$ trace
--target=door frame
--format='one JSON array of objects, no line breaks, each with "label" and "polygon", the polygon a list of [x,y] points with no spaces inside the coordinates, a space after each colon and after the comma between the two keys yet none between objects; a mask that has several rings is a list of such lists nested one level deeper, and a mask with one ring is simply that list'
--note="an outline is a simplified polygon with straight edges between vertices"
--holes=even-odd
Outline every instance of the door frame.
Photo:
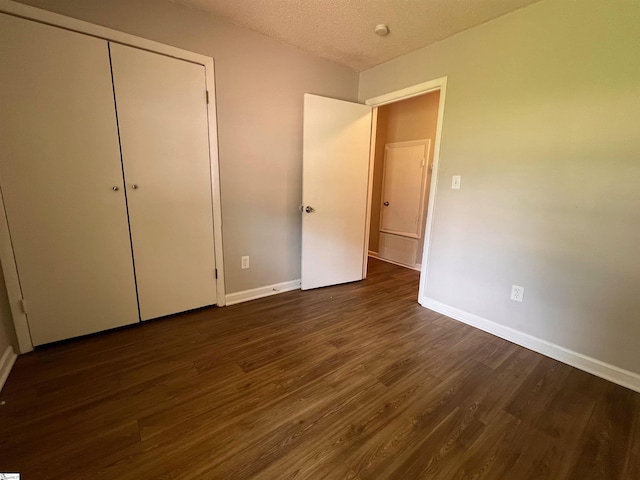
[{"label": "door frame", "polygon": [[437,188],[438,171],[443,124],[447,82],[447,76],[439,78],[394,91],[365,100],[365,104],[374,107],[370,159],[370,179],[365,237],[363,278],[366,278],[368,259],[368,252],[370,232],[370,224],[372,197],[373,190],[372,186],[375,152],[375,142],[377,122],[377,111],[379,107],[436,91],[440,91],[435,139],[432,146],[434,150],[427,214],[424,243],[418,298],[422,298],[425,294],[428,277],[428,270],[433,224],[433,217],[435,210],[435,203]]},{"label": "door frame", "polygon": [[[214,252],[217,273],[216,288],[216,301],[218,306],[225,306],[225,290],[223,256],[222,226],[217,124],[214,59],[209,57],[122,32],[8,0],[0,0],[0,13],[6,14],[91,36],[115,43],[126,45],[202,65],[205,69],[205,88],[210,100],[207,104],[210,166],[212,190],[212,209],[214,233]],[[0,259],[5,280],[10,309],[14,324],[19,353],[26,353],[33,350],[29,328],[22,301],[22,294],[3,198],[0,190]]]}]

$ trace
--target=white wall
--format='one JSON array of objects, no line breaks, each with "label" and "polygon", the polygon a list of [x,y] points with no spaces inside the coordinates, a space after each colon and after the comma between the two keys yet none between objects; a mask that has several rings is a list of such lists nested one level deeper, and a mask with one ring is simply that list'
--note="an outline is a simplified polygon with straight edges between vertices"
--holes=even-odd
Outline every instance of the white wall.
[{"label": "white wall", "polygon": [[[20,0],[24,3],[213,57],[215,61],[216,73],[224,248],[227,294],[300,278],[301,220],[298,206],[301,200],[302,110],[304,92],[348,100],[356,100],[358,76],[355,72],[256,33],[226,23],[204,13],[162,0]],[[243,254],[251,257],[251,269],[240,270],[240,258]]]},{"label": "white wall", "polygon": [[[545,0],[440,42],[361,73],[359,96],[361,100],[446,75],[448,80],[426,297],[628,370],[640,373],[640,112],[640,2],[587,0],[579,2]],[[511,284],[525,285],[524,304],[509,301]],[[451,175],[462,174],[462,190],[450,190]]]}]

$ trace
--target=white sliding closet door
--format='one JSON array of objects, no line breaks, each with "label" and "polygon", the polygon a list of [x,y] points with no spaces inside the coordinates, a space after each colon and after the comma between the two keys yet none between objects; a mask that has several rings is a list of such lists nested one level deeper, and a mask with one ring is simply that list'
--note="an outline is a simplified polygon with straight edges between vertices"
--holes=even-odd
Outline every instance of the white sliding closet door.
[{"label": "white sliding closet door", "polygon": [[139,321],[134,278],[107,42],[102,40],[0,14],[0,144],[2,148],[0,179],[14,253],[33,344],[38,345],[95,332]]},{"label": "white sliding closet door", "polygon": [[131,229],[136,277],[142,321],[217,303],[216,294],[211,181],[205,75],[204,66],[113,43],[110,47]]}]

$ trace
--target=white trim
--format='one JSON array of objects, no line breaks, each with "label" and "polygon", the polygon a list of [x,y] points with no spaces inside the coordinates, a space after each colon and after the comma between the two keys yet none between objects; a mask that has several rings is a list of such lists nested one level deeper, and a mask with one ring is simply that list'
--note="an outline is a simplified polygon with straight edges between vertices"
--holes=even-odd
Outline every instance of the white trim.
[{"label": "white trim", "polygon": [[[224,306],[226,301],[224,277],[219,162],[215,86],[214,63],[213,58],[93,24],[8,0],[0,0],[0,12],[99,38],[203,65],[205,70],[206,87],[210,95],[210,102],[208,106],[212,194],[214,225],[214,248],[218,278],[216,284],[216,293],[217,305]],[[20,308],[22,294],[3,202],[0,197],[0,257],[7,287],[7,291],[20,353],[25,353],[33,350],[27,318]]]},{"label": "white trim", "polygon": [[288,281],[257,288],[234,293],[228,294],[226,296],[226,305],[228,306],[277,294],[299,289],[301,288],[301,279]]},{"label": "white trim", "polygon": [[413,270],[417,271],[421,271],[421,264],[417,264],[413,266],[410,265],[397,262],[380,256],[378,253],[369,251],[368,256],[385,262]]},{"label": "white trim", "polygon": [[447,77],[442,77],[437,79],[432,80],[415,85],[399,90],[368,99],[365,102],[366,105],[377,106],[381,106],[390,103],[392,103],[428,93],[432,91],[439,90],[444,85],[446,85]]},{"label": "white trim", "polygon": [[370,142],[369,169],[367,199],[367,204],[365,222],[365,228],[363,264],[362,279],[366,279],[368,268],[368,248],[370,240],[372,203],[373,186],[375,161],[378,116],[378,108],[372,108],[372,124]]},{"label": "white trim", "polygon": [[209,142],[210,164],[212,191],[212,200],[214,235],[214,247],[215,263],[217,272],[216,287],[216,300],[218,306],[224,306],[226,302],[224,274],[221,199],[218,142],[217,111],[217,100],[216,92],[214,59],[206,57],[205,72],[206,86],[209,93],[208,115],[209,127]]},{"label": "white trim", "polygon": [[14,351],[12,346],[8,346],[0,359],[0,391],[1,391],[7,379],[16,360],[17,356]]},{"label": "white trim", "polygon": [[432,299],[420,295],[419,301],[422,306],[479,329],[487,332],[564,363],[602,378],[640,393],[640,374],[626,370],[580,353],[576,352],[531,335],[447,305]]},{"label": "white trim", "polygon": [[9,304],[17,339],[18,345],[19,353],[26,353],[32,351],[33,347],[27,318],[22,307],[22,292],[13,250],[13,246],[10,234],[2,192],[0,186],[0,261],[3,271]]},{"label": "white trim", "polygon": [[[406,147],[410,146],[425,145],[431,142],[431,139],[422,139],[396,142],[392,142],[385,144],[385,149]],[[426,153],[430,153],[428,150]],[[425,161],[427,160],[425,157]]]},{"label": "white trim", "polygon": [[442,132],[443,127],[446,91],[447,81],[447,76],[433,82],[440,82],[440,91],[438,113],[438,117],[436,127],[436,133],[434,143],[434,150],[431,175],[431,180],[427,212],[427,221],[424,235],[424,239],[419,290],[419,297],[425,296],[429,270],[428,266],[430,255],[433,224],[436,200],[436,195],[438,184],[438,173]]}]

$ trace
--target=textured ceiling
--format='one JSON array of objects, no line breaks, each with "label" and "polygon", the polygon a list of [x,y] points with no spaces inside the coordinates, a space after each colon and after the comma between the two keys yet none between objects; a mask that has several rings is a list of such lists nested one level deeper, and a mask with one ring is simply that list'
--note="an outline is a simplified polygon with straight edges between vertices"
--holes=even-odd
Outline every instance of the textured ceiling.
[{"label": "textured ceiling", "polygon": [[[210,12],[230,22],[256,31],[360,71],[422,47],[520,8],[539,0],[169,0],[175,3]],[[378,23],[387,23],[391,32],[387,37],[379,37],[372,32]]]}]

